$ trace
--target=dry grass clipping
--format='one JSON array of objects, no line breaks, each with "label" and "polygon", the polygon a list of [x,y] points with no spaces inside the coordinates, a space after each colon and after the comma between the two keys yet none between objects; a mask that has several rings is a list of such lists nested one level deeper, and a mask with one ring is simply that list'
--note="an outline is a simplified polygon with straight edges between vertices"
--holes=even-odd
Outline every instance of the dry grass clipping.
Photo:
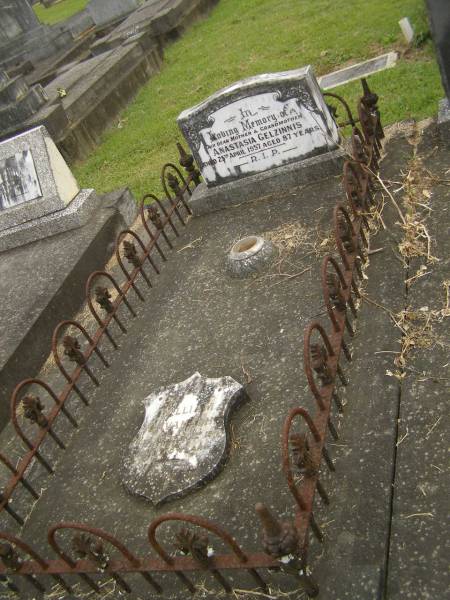
[{"label": "dry grass clipping", "polygon": [[[414,274],[404,280],[408,290],[415,281],[429,273],[428,266],[440,260],[433,255],[433,240],[427,228],[427,218],[431,210],[430,201],[433,195],[432,188],[437,183],[442,183],[424,166],[422,158],[418,155],[417,150],[421,137],[418,129],[413,127],[408,140],[413,147],[413,156],[408,165],[406,172],[402,173],[402,181],[396,183],[401,185],[395,192],[403,192],[401,208],[397,203],[385,185],[382,186],[399,213],[402,238],[397,246],[403,263],[408,266],[412,258],[422,258],[423,262]],[[401,331],[400,350],[395,356],[394,363],[396,368],[395,372],[387,371],[388,375],[403,379],[406,375],[408,357],[414,349],[427,349],[436,346],[446,347],[445,342],[439,339],[432,327],[450,315],[450,279],[442,282],[445,294],[443,309],[431,310],[426,306],[414,310],[408,307],[396,314],[385,307],[363,295],[363,299],[387,312],[396,326]]]},{"label": "dry grass clipping", "polygon": [[417,154],[417,148],[420,138],[413,136],[410,140],[414,147],[413,157],[409,164],[407,173],[403,175],[403,182],[401,188],[404,192],[402,200],[404,211],[404,219],[402,224],[403,238],[399,245],[400,254],[407,260],[414,257],[425,257],[428,263],[435,262],[439,259],[432,255],[432,240],[426,225],[426,219],[431,209],[429,205],[432,194],[431,189],[436,180],[429,170],[424,167],[422,159]]},{"label": "dry grass clipping", "polygon": [[335,248],[335,244],[334,235],[331,229],[322,232],[319,226],[314,230],[305,226],[299,219],[282,225],[273,230],[263,233],[264,238],[270,240],[278,250],[281,257],[293,256],[300,248],[309,252],[305,255],[315,254],[318,258],[327,253],[332,252]]},{"label": "dry grass clipping", "polygon": [[427,306],[415,311],[409,309],[405,309],[396,315],[396,324],[403,333],[400,352],[394,360],[395,366],[403,370],[406,365],[408,356],[415,348],[425,349],[433,347],[438,341],[434,334],[433,327],[433,323],[442,320],[440,311],[430,311]]},{"label": "dry grass clipping", "polygon": [[286,223],[273,230],[263,233],[264,238],[272,242],[278,250],[280,254],[284,256],[294,254],[299,248],[312,249],[311,236],[311,230],[304,225],[301,221],[298,220]]}]

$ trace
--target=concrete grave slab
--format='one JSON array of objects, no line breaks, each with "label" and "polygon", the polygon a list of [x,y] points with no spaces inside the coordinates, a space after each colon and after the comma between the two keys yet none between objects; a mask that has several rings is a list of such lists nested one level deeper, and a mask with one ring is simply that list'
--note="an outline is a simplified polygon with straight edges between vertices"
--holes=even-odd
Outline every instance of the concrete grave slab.
[{"label": "concrete grave slab", "polygon": [[[287,411],[294,406],[315,409],[301,365],[302,328],[324,308],[319,282],[320,258],[310,256],[318,231],[329,225],[332,208],[343,193],[337,177],[255,202],[192,219],[152,290],[149,303],[137,304],[137,320],[123,314],[130,333],[120,338],[119,350],[107,352],[112,364],[97,391],[84,382],[93,400],[84,419],[65,454],[50,444],[44,449],[59,462],[57,472],[32,511],[20,535],[40,551],[48,552],[45,532],[49,525],[61,520],[86,522],[112,532],[139,556],[148,556],[147,523],[167,510],[200,515],[224,526],[245,550],[261,551],[260,529],[254,510],[255,502],[264,500],[280,518],[291,518],[294,504],[281,469],[280,434]],[[384,250],[371,255],[364,295],[376,303],[362,302],[356,335],[351,340],[355,360],[345,366],[350,383],[343,395],[345,418],[336,417],[340,439],[328,445],[338,472],[331,476],[323,469],[320,474],[332,504],[315,504],[315,515],[326,536],[325,544],[311,543],[311,568],[321,587],[320,598],[336,600],[372,600],[383,597],[439,598],[445,597],[445,589],[434,584],[422,589],[423,576],[435,581],[444,547],[433,533],[445,534],[434,497],[429,507],[423,494],[410,493],[419,478],[433,474],[428,464],[433,446],[440,447],[443,422],[436,406],[423,412],[423,400],[429,391],[417,388],[418,395],[405,401],[406,412],[412,399],[413,419],[422,405],[421,435],[429,437],[418,447],[413,429],[399,445],[407,420],[398,435],[397,411],[402,382],[387,375],[400,335],[384,306],[395,314],[405,307],[405,270],[398,258],[398,215],[393,205],[386,203],[383,213],[385,226],[371,240],[371,248]],[[142,398],[151,390],[186,378],[198,366],[217,377],[224,371],[239,381],[247,371],[249,401],[235,414],[230,458],[226,468],[208,485],[166,506],[154,507],[142,499],[126,493],[118,475],[128,443],[123,430],[138,431],[142,421]],[[277,270],[251,282],[223,276],[225,257],[234,240],[246,235],[277,231],[294,222],[307,229],[298,248],[292,253],[293,275],[300,275],[304,267],[312,267],[304,275],[283,281]],[[393,180],[405,169],[414,152],[407,138],[391,141],[386,149],[389,160],[382,162],[382,179]],[[254,596],[254,582],[240,574],[231,574],[232,587],[247,590],[249,598]],[[271,586],[271,597],[303,597],[294,580],[279,593]],[[172,550],[177,529],[161,532],[161,540]],[[437,469],[426,495],[435,494],[443,476]],[[425,526],[416,527],[416,517],[403,518],[416,512],[430,511],[437,517],[421,516]],[[403,489],[397,487],[392,468],[397,447],[399,453],[398,476]],[[168,590],[167,597],[185,600],[186,590]],[[428,158],[433,162],[447,158],[441,147]],[[57,387],[59,374],[45,372],[45,379]],[[435,205],[431,214],[445,230],[442,215]],[[392,522],[393,483],[395,502],[399,501],[399,512]],[[221,593],[208,588],[203,597],[215,600]],[[133,588],[137,596],[148,596],[148,587]],[[385,592],[386,575],[395,587]],[[401,532],[407,531],[407,546],[396,548],[405,538]],[[76,411],[80,403],[75,398],[69,408]],[[397,563],[398,548],[406,558]],[[419,469],[405,470],[410,464],[419,465]],[[425,504],[417,507],[411,504],[419,500]],[[395,553],[389,558],[389,544]]]},{"label": "concrete grave slab", "polygon": [[448,152],[440,141],[438,128],[433,124],[424,133],[417,151],[424,169],[429,169],[435,179],[430,189],[431,194],[426,207],[420,207],[426,216],[424,222],[431,240],[431,254],[438,259],[430,262],[424,256],[411,258],[409,266],[408,276],[418,272],[421,266],[426,266],[426,275],[417,279],[408,289],[406,306],[412,311],[424,314],[424,321],[430,317],[430,329],[424,328],[423,339],[425,348],[419,345],[407,358],[405,376],[402,382],[399,412],[389,565],[387,588],[387,597],[391,600],[428,600],[445,597],[448,591],[448,581],[445,576],[448,564],[448,536],[445,525],[448,512],[448,492],[450,481],[448,470],[448,431],[447,420],[450,373],[447,347],[449,335],[447,293],[445,285],[450,279],[450,191],[446,182],[449,163]]},{"label": "concrete grave slab", "polygon": [[75,198],[68,206],[63,209],[24,223],[11,227],[0,232],[0,252],[31,243],[35,241],[77,228],[85,224],[98,206],[100,199],[93,189],[84,189],[79,192]]},{"label": "concrete grave slab", "polygon": [[[247,548],[261,548],[255,502],[265,499],[271,506],[287,505],[292,512],[292,501],[282,472],[279,448],[282,421],[289,408],[300,398],[310,401],[304,392],[306,379],[300,366],[301,349],[299,345],[303,327],[323,301],[312,269],[290,283],[272,285],[281,279],[274,266],[268,279],[254,280],[231,278],[226,271],[226,255],[234,240],[249,234],[262,235],[293,222],[305,233],[291,257],[300,269],[310,266],[308,254],[317,236],[316,227],[327,228],[337,195],[342,193],[337,178],[314,184],[306,190],[291,190],[281,196],[192,219],[179,238],[171,238],[176,250],[163,265],[144,304],[130,296],[138,318],[132,319],[124,312],[120,314],[129,333],[119,338],[119,350],[115,353],[106,344],[101,346],[111,364],[99,389],[89,388],[90,408],[79,408],[87,419],[72,440],[70,453],[61,453],[57,473],[27,525],[24,537],[38,546],[43,539],[37,531],[57,520],[73,520],[93,523],[128,541],[136,554],[149,551],[143,532],[153,517],[167,510],[201,515],[224,525]],[[128,493],[122,483],[122,467],[131,439],[140,429],[143,418],[142,401],[150,391],[188,378],[196,369],[212,378],[225,374],[242,383],[252,380],[245,388],[250,399],[235,412],[232,421],[232,442],[226,466],[209,484],[160,506],[154,506],[144,499]],[[47,372],[44,378],[57,389],[60,375]],[[324,209],[313,213],[318,198]],[[118,268],[111,272],[121,281]],[[202,236],[202,241],[182,249]],[[96,368],[96,375],[102,375],[102,368]],[[155,255],[158,267],[163,264]]]},{"label": "concrete grave slab", "polygon": [[228,431],[231,412],[246,397],[243,386],[230,377],[206,378],[197,372],[184,381],[164,387],[150,394],[145,400],[145,418],[137,435],[131,444],[124,465],[122,481],[130,492],[148,499],[158,505],[169,499],[181,497],[214,477],[222,467],[227,456],[229,441]]},{"label": "concrete grave slab", "polygon": [[[71,316],[82,304],[85,298],[84,284],[89,274],[96,269],[102,269],[113,252],[116,235],[134,221],[138,205],[129,190],[124,189],[102,196],[96,196],[95,202],[88,198],[87,205],[93,204],[87,222],[82,226],[70,231],[58,232],[54,235],[2,252],[0,263],[0,296],[3,302],[0,318],[0,430],[9,419],[9,400],[13,388],[20,380],[35,374],[45,361],[48,353],[51,333],[58,322]],[[55,222],[49,221],[45,226],[56,227]],[[83,190],[82,194],[89,195],[89,191]]]},{"label": "concrete grave slab", "polygon": [[221,185],[210,188],[204,183],[200,184],[194,191],[189,200],[190,207],[194,215],[198,216],[232,206],[238,206],[272,194],[284,193],[292,187],[307,185],[313,182],[333,175],[337,176],[341,175],[345,154],[345,150],[338,149],[323,155],[310,158],[298,163],[294,163]]},{"label": "concrete grave slab", "polygon": [[182,112],[178,118],[178,124],[192,151],[206,183],[210,187],[234,181],[278,167],[323,154],[336,149],[340,140],[337,127],[324,101],[311,67],[307,66],[301,69],[255,76],[235,83],[217,92],[198,105]]},{"label": "concrete grave slab", "polygon": [[219,0],[148,0],[132,13],[108,35],[98,40],[92,47],[93,54],[97,54],[121,44],[127,39],[143,32],[158,40],[158,43],[162,46],[179,35],[196,18],[207,11],[216,4]]}]

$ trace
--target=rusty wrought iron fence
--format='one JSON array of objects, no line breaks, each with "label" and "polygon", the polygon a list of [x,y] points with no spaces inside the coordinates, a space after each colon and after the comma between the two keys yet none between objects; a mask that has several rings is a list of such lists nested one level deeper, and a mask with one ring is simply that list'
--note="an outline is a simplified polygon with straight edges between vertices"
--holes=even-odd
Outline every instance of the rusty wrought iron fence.
[{"label": "rusty wrought iron fence", "polygon": [[[173,245],[167,232],[170,228],[173,236],[180,236],[177,227],[186,226],[186,218],[191,212],[185,197],[192,194],[192,187],[200,184],[200,174],[194,164],[193,158],[178,144],[181,165],[186,171],[186,177],[175,164],[165,164],[160,177],[166,197],[162,200],[151,194],[145,195],[140,204],[140,216],[144,230],[149,239],[145,240],[133,230],[127,229],[120,232],[116,239],[115,253],[119,266],[125,277],[125,282],[121,284],[107,271],[96,271],[89,276],[86,283],[86,303],[98,326],[92,337],[81,324],[73,320],[65,320],[57,325],[52,335],[51,350],[55,363],[67,383],[60,394],[56,394],[50,385],[41,379],[31,378],[20,382],[13,391],[11,401],[11,418],[14,429],[28,450],[15,466],[6,456],[0,453],[0,462],[11,472],[11,476],[0,496],[0,511],[4,510],[22,526],[23,518],[10,504],[16,489],[20,485],[26,489],[33,500],[39,498],[39,493],[27,479],[27,474],[35,458],[49,474],[54,472],[49,460],[43,455],[41,448],[45,438],[50,437],[63,450],[66,446],[54,429],[54,423],[62,413],[75,429],[78,425],[68,408],[68,399],[75,393],[86,406],[90,403],[78,384],[84,372],[97,387],[99,382],[89,363],[92,356],[96,355],[106,369],[110,365],[98,346],[105,336],[116,350],[118,345],[111,332],[110,324],[114,321],[122,333],[128,332],[119,315],[119,309],[124,305],[132,317],[137,316],[128,297],[131,288],[142,302],[145,298],[136,283],[140,276],[150,288],[151,280],[144,268],[148,263],[156,275],[160,272],[151,254],[157,252],[163,261],[167,260],[165,246],[171,251]],[[53,400],[53,407],[46,411],[37,391],[39,389]],[[87,347],[83,350],[78,338],[71,335],[64,335],[68,328],[77,330],[87,343]],[[64,365],[61,353],[61,340],[64,356],[76,366],[70,373]],[[24,419],[37,427],[32,435],[23,428]],[[98,283],[106,278],[116,295],[112,295],[109,289]],[[124,259],[130,264],[130,270],[125,266]],[[33,393],[26,392],[32,387]],[[96,308],[96,303],[103,313]]]},{"label": "rusty wrought iron fence", "polygon": [[[284,421],[281,444],[283,470],[295,503],[294,519],[280,522],[262,502],[256,505],[262,528],[262,552],[246,552],[223,526],[195,515],[169,513],[156,517],[147,528],[148,541],[156,556],[138,557],[123,543],[105,531],[79,523],[57,523],[48,530],[48,544],[58,556],[57,560],[44,558],[20,538],[7,533],[0,533],[0,581],[11,592],[19,592],[20,578],[40,592],[46,591],[46,579],[51,578],[70,594],[74,592],[67,578],[79,577],[93,592],[101,589],[93,576],[105,575],[113,579],[122,592],[132,593],[132,586],[125,576],[137,573],[155,593],[163,593],[163,586],[157,575],[172,573],[191,594],[197,590],[188,573],[201,572],[208,573],[225,592],[233,591],[227,574],[234,571],[247,572],[257,586],[267,592],[268,584],[261,572],[281,571],[296,578],[311,598],[320,591],[308,568],[308,550],[311,532],[321,544],[324,537],[314,515],[316,492],[325,506],[331,501],[319,477],[322,461],[333,472],[334,464],[326,445],[328,435],[337,440],[338,433],[333,421],[334,411],[344,412],[336,383],[348,384],[341,365],[342,357],[351,362],[352,356],[345,337],[355,335],[352,321],[357,315],[356,305],[367,243],[366,231],[375,200],[374,193],[383,133],[376,97],[363,79],[363,95],[357,106],[358,118],[354,118],[348,104],[339,96],[327,93],[344,106],[347,119],[341,126],[352,126],[350,158],[343,165],[343,184],[347,203],[338,203],[333,212],[333,226],[338,257],[324,256],[321,269],[323,296],[329,323],[312,322],[305,328],[303,355],[305,374],[317,407],[313,415],[301,406],[293,407]],[[77,423],[67,409],[67,400],[73,391],[86,405],[89,401],[76,383],[84,372],[96,386],[100,384],[88,363],[94,352],[105,367],[109,365],[98,346],[104,335],[117,348],[109,326],[114,322],[124,334],[126,329],[117,312],[123,304],[133,317],[135,312],[127,296],[131,289],[141,302],[145,298],[137,280],[151,287],[151,279],[143,267],[148,264],[156,276],[160,271],[151,255],[154,250],[165,262],[167,249],[174,247],[166,231],[179,235],[177,226],[185,226],[190,209],[186,199],[201,180],[192,158],[178,144],[181,165],[187,172],[186,178],[175,164],[164,165],[162,181],[166,197],[165,202],[150,193],[143,197],[140,208],[141,220],[149,242],[130,229],[120,232],[116,244],[117,262],[126,279],[121,286],[106,270],[91,273],[86,284],[87,304],[99,327],[92,338],[82,325],[72,320],[63,321],[55,329],[52,340],[53,357],[67,384],[59,397],[43,380],[27,379],[16,386],[11,399],[12,419],[17,433],[29,450],[16,467],[1,453],[0,460],[12,475],[0,497],[0,507],[21,525],[23,520],[9,503],[19,483],[35,501],[40,496],[25,477],[34,458],[51,474],[52,467],[39,449],[47,435],[63,450],[64,444],[51,427],[61,412],[75,428]],[[183,555],[174,555],[157,536],[160,525],[174,521],[183,525],[176,535],[176,545]],[[40,387],[54,400],[54,407],[45,415],[39,397],[22,393],[31,385]],[[38,427],[38,435],[31,440],[20,426],[17,412],[20,404],[23,414]],[[88,343],[83,352],[77,338],[63,334],[68,327],[76,328]],[[61,337],[65,356],[77,366],[70,374],[63,365],[58,347]],[[212,534],[229,552],[218,554],[209,539]],[[114,298],[108,289],[97,284],[100,278],[107,278],[116,293]],[[72,535],[70,547],[64,546],[60,539],[63,531]],[[94,303],[103,310],[102,316]]]}]

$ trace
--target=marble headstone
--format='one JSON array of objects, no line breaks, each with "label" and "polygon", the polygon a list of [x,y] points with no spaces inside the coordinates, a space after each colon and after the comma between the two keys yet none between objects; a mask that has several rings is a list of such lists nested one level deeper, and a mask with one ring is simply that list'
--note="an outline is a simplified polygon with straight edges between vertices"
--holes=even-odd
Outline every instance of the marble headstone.
[{"label": "marble headstone", "polygon": [[311,67],[307,66],[301,69],[252,77],[238,82],[217,92],[198,105],[182,112],[178,118],[178,124],[192,151],[205,181],[209,187],[229,182],[291,163],[304,160],[336,149],[339,142],[338,129],[326,105]]},{"label": "marble headstone", "polygon": [[202,377],[199,373],[194,373],[191,377],[180,383],[169,385],[150,394],[144,401],[145,416],[140,429],[130,446],[124,461],[122,479],[125,486],[131,493],[142,496],[157,505],[167,500],[182,496],[217,474],[224,462],[227,452],[227,431],[230,414],[237,404],[245,398],[244,388],[229,376],[215,379]]},{"label": "marble headstone", "polygon": [[0,231],[65,208],[75,197],[79,193],[79,188],[75,179],[56,146],[45,128],[41,126],[8,139],[0,143]]},{"label": "marble headstone", "polygon": [[44,126],[40,126],[0,142],[0,252],[7,250],[84,225],[99,205],[100,199],[92,189],[80,189],[71,171]]}]

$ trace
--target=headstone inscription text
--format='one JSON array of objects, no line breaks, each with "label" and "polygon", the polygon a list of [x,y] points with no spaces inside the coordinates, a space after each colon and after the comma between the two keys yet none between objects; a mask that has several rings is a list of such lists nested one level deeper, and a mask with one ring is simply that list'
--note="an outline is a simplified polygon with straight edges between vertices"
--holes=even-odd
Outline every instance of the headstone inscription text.
[{"label": "headstone inscription text", "polygon": [[256,76],[237,83],[218,92],[199,105],[183,112],[178,119],[179,125],[196,159],[206,183],[210,186],[220,184],[329,151],[335,149],[339,141],[338,129],[327,108],[310,66],[299,70]]}]

